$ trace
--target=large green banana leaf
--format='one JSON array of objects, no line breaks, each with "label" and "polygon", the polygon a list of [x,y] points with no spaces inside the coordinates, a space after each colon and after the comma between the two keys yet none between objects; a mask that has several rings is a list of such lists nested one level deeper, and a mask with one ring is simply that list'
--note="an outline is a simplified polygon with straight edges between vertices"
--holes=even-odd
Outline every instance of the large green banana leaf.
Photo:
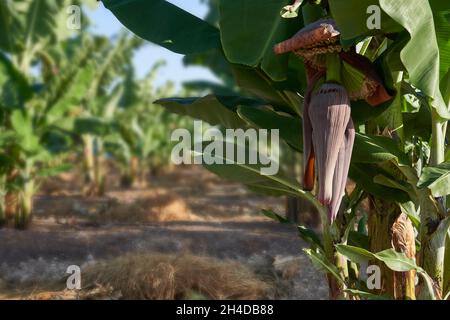
[{"label": "large green banana leaf", "polygon": [[340,0],[329,0],[329,3],[332,15],[338,26],[343,40],[349,40],[361,38],[363,36],[372,35],[382,33],[393,33],[402,31],[401,26],[396,23],[391,17],[381,10],[380,9],[381,17],[380,25],[381,29],[369,29],[367,23],[371,15],[368,11],[369,7],[375,5],[380,8],[379,0],[360,0],[356,1]]},{"label": "large green banana leaf", "polygon": [[238,115],[248,123],[257,128],[271,130],[278,129],[281,138],[291,147],[298,152],[302,152],[303,148],[303,136],[301,119],[293,117],[289,115],[284,115],[276,112],[266,107],[257,108],[248,106],[239,106],[237,111]]},{"label": "large green banana leaf", "polygon": [[450,194],[450,162],[444,162],[435,167],[428,167],[424,168],[419,180],[418,185],[419,188],[423,188],[426,187],[430,189],[434,197],[441,197]]},{"label": "large green banana leaf", "polygon": [[244,0],[236,1],[222,0],[219,2],[220,14],[220,26],[223,48],[228,60],[233,63],[241,64],[255,67],[261,64],[261,68],[274,80],[281,81],[287,78],[288,61],[289,55],[276,56],[273,52],[273,45],[284,40],[291,36],[302,27],[302,23],[301,19],[284,19],[279,15],[282,8],[291,2],[290,0]]},{"label": "large green banana leaf", "polygon": [[449,72],[450,64],[450,4],[448,1],[436,0],[429,0],[433,14],[436,32],[440,55],[440,78],[443,79],[446,73]]},{"label": "large green banana leaf", "polygon": [[6,55],[0,53],[0,107],[9,108],[14,108],[21,107],[26,101],[32,97],[33,93],[32,89],[28,81],[24,75],[17,69]]},{"label": "large green banana leaf", "polygon": [[432,105],[441,117],[446,119],[450,119],[449,105],[447,106],[440,91],[440,54],[432,10],[428,0],[380,0],[381,8],[407,30],[411,37],[411,39],[403,49],[400,54],[401,59],[409,75],[410,82],[425,93],[428,96],[433,99]]},{"label": "large green banana leaf", "polygon": [[0,48],[9,52],[15,52],[27,49],[31,46],[42,40],[62,41],[70,36],[73,30],[66,27],[66,22],[68,17],[67,8],[71,5],[79,5],[89,3],[92,5],[93,0],[2,0],[0,3],[0,31]]},{"label": "large green banana leaf", "polygon": [[202,120],[212,125],[220,125],[226,128],[244,128],[247,126],[246,122],[239,117],[235,111],[238,105],[250,103],[254,103],[254,101],[238,97],[217,96],[209,95],[202,98],[174,98],[160,99],[155,103],[162,105],[169,111],[177,114],[189,116],[196,119]]},{"label": "large green banana leaf", "polygon": [[130,30],[142,38],[180,54],[191,54],[204,52],[221,46],[219,31],[213,26],[193,15],[164,0],[102,0],[106,7],[111,10],[116,17]]}]

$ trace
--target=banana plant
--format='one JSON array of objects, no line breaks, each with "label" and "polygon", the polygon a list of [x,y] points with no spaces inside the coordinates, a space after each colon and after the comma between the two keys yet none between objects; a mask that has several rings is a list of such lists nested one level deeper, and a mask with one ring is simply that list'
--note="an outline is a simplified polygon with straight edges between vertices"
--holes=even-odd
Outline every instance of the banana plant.
[{"label": "banana plant", "polygon": [[[69,31],[60,23],[65,22],[66,8],[70,3],[66,1],[3,1],[0,6],[4,31],[0,38],[1,100],[0,104],[1,124],[1,189],[1,222],[13,220],[18,228],[25,228],[31,220],[33,197],[37,190],[40,178],[57,173],[68,168],[60,157],[67,149],[71,142],[70,136],[57,124],[69,114],[72,107],[80,102],[86,89],[91,71],[87,68],[67,68],[59,61],[53,61],[54,54],[64,52],[64,48],[74,42]],[[88,56],[84,54],[73,59],[73,63],[84,63]],[[37,74],[31,71],[36,65],[40,65],[41,72]]]},{"label": "banana plant", "polygon": [[[303,226],[298,227],[300,236],[312,246],[305,252],[328,277],[331,298],[371,299],[387,298],[406,299],[424,298],[437,299],[448,296],[450,276],[449,216],[447,211],[448,175],[446,129],[450,117],[449,26],[449,5],[439,0],[387,0],[269,1],[217,1],[218,25],[212,25],[165,1],[134,1],[104,0],[105,4],[124,25],[141,37],[195,61],[192,57],[202,57],[204,62],[214,52],[214,61],[210,60],[216,71],[218,65],[227,66],[240,90],[232,96],[211,95],[186,99],[162,99],[157,101],[171,111],[230,128],[253,128],[280,129],[280,137],[295,151],[305,154],[304,168],[318,167],[319,190],[310,190],[316,177],[313,170],[307,170],[304,176],[293,179],[283,173],[270,177],[258,175],[255,168],[235,164],[207,167],[215,173],[244,183],[255,190],[300,197],[312,203],[321,214],[323,228],[321,237]],[[382,270],[382,287],[371,290],[361,278],[366,263],[378,264]],[[320,110],[336,110],[336,119],[346,114],[333,145],[323,145],[337,128],[333,122],[328,121]],[[353,191],[342,189],[347,170],[357,186]],[[342,91],[347,98],[340,102],[334,97],[319,96]],[[375,4],[380,11],[380,16],[369,16],[366,9]],[[266,215],[286,223],[282,215],[266,211]],[[416,273],[420,278],[418,285],[413,281]],[[317,136],[322,130],[326,137]],[[368,210],[361,205],[368,202]]]},{"label": "banana plant", "polygon": [[139,108],[131,108],[117,115],[120,120],[116,124],[118,128],[117,132],[105,139],[105,148],[113,157],[119,163],[121,171],[121,182],[123,187],[141,186],[145,184],[147,175],[158,170],[164,164],[169,163],[172,144],[168,140],[168,128],[176,123],[174,115],[169,114],[158,106],[154,106],[145,109],[152,117],[140,117]]},{"label": "banana plant", "polygon": [[[44,72],[55,72],[54,77],[50,80],[41,83],[44,79],[31,79],[17,69],[11,61],[5,56],[2,62],[7,72],[2,93],[4,97],[2,107],[2,149],[5,155],[7,169],[5,173],[7,188],[5,206],[6,215],[16,215],[16,225],[23,227],[27,224],[32,210],[32,198],[38,186],[35,179],[52,174],[56,174],[69,166],[62,163],[57,159],[75,145],[71,131],[73,127],[73,117],[75,110],[82,102],[93,77],[93,65],[88,63],[90,56],[80,51],[78,55],[73,56],[71,62],[77,64],[87,63],[85,68],[79,68],[74,65],[60,63],[55,60],[50,60],[51,54],[48,54]],[[10,95],[18,99],[10,101]],[[30,85],[31,80],[34,84]]]},{"label": "banana plant", "polygon": [[105,139],[105,148],[119,164],[121,171],[121,177],[122,186],[127,187],[137,186],[145,184],[148,173],[155,172],[163,165],[169,163],[172,145],[168,139],[168,132],[170,128],[183,127],[185,122],[178,116],[172,114],[160,107],[153,104],[156,99],[172,94],[173,90],[173,84],[169,82],[159,87],[155,87],[155,82],[160,67],[164,65],[162,61],[156,63],[142,80],[136,81],[133,68],[130,64],[124,84],[124,95],[120,102],[116,117],[115,123],[117,130]]},{"label": "banana plant", "polygon": [[[131,53],[141,45],[141,41],[135,38],[131,38],[123,33],[114,44],[106,43],[98,50],[94,59],[96,66],[90,87],[86,91],[84,100],[80,107],[77,117],[74,124],[74,130],[81,139],[83,146],[83,160],[86,182],[84,193],[91,196],[102,196],[105,191],[105,152],[104,148],[105,138],[109,135],[113,134],[117,129],[115,122],[115,116],[121,102],[126,96],[124,89],[127,79],[127,74],[126,66],[130,66]],[[128,79],[133,83],[134,79]]]}]

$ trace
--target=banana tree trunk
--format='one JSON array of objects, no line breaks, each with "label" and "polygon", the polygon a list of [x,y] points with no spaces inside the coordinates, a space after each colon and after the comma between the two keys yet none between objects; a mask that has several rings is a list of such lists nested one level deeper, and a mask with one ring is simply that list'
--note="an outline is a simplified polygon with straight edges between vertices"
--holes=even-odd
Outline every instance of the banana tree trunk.
[{"label": "banana tree trunk", "polygon": [[[393,224],[392,229],[392,245],[397,252],[404,253],[409,258],[415,260],[416,258],[415,234],[413,225],[406,214],[400,212],[400,214]],[[394,290],[394,298],[404,300],[413,300],[416,298],[415,289],[415,282],[416,274],[415,270],[404,272],[394,272],[393,284]]]},{"label": "banana tree trunk", "polygon": [[0,190],[1,194],[0,195],[0,228],[4,226],[6,223],[5,206],[5,199],[4,194],[6,194],[7,193],[3,190]]},{"label": "banana tree trunk", "polygon": [[138,178],[138,182],[140,187],[146,187],[147,185],[147,179],[149,171],[148,167],[145,163],[144,161],[140,161],[139,165]]},{"label": "banana tree trunk", "polygon": [[[415,236],[413,227],[407,216],[401,212],[397,204],[370,196],[370,203],[368,225],[369,243],[370,251],[375,253],[392,248],[399,252],[405,253],[410,258],[415,260],[416,256],[415,247]],[[379,266],[381,273],[381,287],[374,290],[376,294],[384,294],[400,300],[409,299],[407,300],[415,299],[415,271],[401,272],[395,272],[389,269],[383,262],[373,261],[371,263]]]},{"label": "banana tree trunk", "polygon": [[21,229],[26,229],[32,220],[33,204],[33,197],[35,192],[35,188],[34,181],[30,181],[25,183],[24,187],[19,197],[19,203],[15,217],[15,224],[16,228]]},{"label": "banana tree trunk", "polygon": [[18,209],[18,200],[19,196],[18,191],[13,189],[11,184],[13,184],[18,175],[18,170],[14,169],[7,174],[6,179],[6,192],[4,196],[4,214],[3,212],[5,223],[13,220],[16,213]]},{"label": "banana tree trunk", "polygon": [[419,232],[421,241],[421,248],[419,256],[419,264],[431,277],[434,281],[435,287],[435,293],[438,297],[442,297],[444,293],[444,289],[447,285],[445,281],[445,275],[444,264],[446,252],[446,238],[448,235],[450,217],[445,218],[445,216],[440,210],[438,201],[429,196],[421,198],[421,228]]},{"label": "banana tree trunk", "polygon": [[18,204],[18,200],[19,196],[17,191],[8,191],[5,196],[5,213],[4,213],[6,221],[10,221],[14,219],[14,216],[17,211]]},{"label": "banana tree trunk", "polygon": [[90,188],[95,178],[94,167],[94,140],[92,136],[88,135],[84,135],[82,138],[84,146],[83,147],[83,161],[85,177],[85,184]]},{"label": "banana tree trunk", "polygon": [[131,185],[134,186],[136,182],[136,179],[138,175],[140,164],[139,158],[134,156],[131,158],[130,167],[130,171]]},{"label": "banana tree trunk", "polygon": [[[391,203],[369,196],[370,205],[369,208],[368,225],[369,247],[370,251],[375,253],[387,249],[391,248],[391,230],[395,217],[395,210]],[[371,263],[378,266],[381,271],[381,287],[374,290],[378,294],[386,294],[393,297],[394,296],[393,275],[394,277],[393,271],[388,268],[381,262],[375,261],[371,261]]]},{"label": "banana tree trunk", "polygon": [[[446,203],[445,198],[441,199],[434,198],[430,195],[424,195],[422,194],[419,199],[421,208],[420,214],[421,222],[420,236],[421,242],[421,249],[419,257],[419,264],[431,277],[435,283],[435,294],[439,297],[443,297],[444,290],[448,285],[445,278],[444,264],[446,257],[446,239],[449,235],[449,223],[450,217],[446,212]],[[432,133],[431,156],[431,165],[437,166],[445,160],[445,139],[447,127],[447,122],[441,119],[434,109],[432,111]]]},{"label": "banana tree trunk", "polygon": [[84,192],[87,196],[104,196],[104,179],[103,164],[102,147],[102,143],[99,139],[94,137],[90,135],[83,135],[84,151],[84,158],[85,178],[86,188]]},{"label": "banana tree trunk", "polygon": [[99,138],[95,139],[96,145],[95,143],[96,148],[94,156],[94,174],[95,178],[94,182],[95,188],[95,195],[98,196],[103,196],[105,192],[105,183],[104,164],[103,151],[103,147],[102,140],[101,142]]},{"label": "banana tree trunk", "polygon": [[[450,268],[447,267],[444,271],[444,279],[443,292],[443,296],[448,296],[449,301],[450,299]],[[445,253],[444,262],[444,266],[450,266],[450,230],[448,230],[445,245],[446,250]]]},{"label": "banana tree trunk", "polygon": [[123,171],[121,181],[121,186],[125,188],[135,187],[135,186],[141,182],[140,179],[140,161],[138,157],[134,156],[132,156],[129,161],[128,165]]}]

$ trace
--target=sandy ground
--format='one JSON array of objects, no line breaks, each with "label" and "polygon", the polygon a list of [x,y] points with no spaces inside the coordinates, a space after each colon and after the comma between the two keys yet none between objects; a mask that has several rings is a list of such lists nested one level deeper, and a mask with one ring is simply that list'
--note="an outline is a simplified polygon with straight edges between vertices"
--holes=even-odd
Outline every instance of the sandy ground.
[{"label": "sandy ground", "polygon": [[214,257],[223,260],[235,260],[254,269],[289,265],[292,273],[289,277],[289,284],[279,299],[326,299],[327,291],[323,275],[314,269],[308,259],[301,251],[306,246],[297,236],[295,228],[271,221],[259,214],[261,208],[283,212],[284,199],[264,197],[250,193],[240,185],[225,182],[199,167],[186,167],[152,178],[149,187],[130,190],[120,190],[112,181],[106,197],[86,199],[78,195],[76,184],[71,178],[57,180],[54,186],[44,186],[44,192],[35,199],[36,212],[33,224],[28,231],[18,231],[11,229],[0,229],[0,297],[8,297],[10,288],[64,278],[68,265],[84,265],[103,259],[108,259],[131,253],[168,253],[173,254],[191,253],[197,255]]}]

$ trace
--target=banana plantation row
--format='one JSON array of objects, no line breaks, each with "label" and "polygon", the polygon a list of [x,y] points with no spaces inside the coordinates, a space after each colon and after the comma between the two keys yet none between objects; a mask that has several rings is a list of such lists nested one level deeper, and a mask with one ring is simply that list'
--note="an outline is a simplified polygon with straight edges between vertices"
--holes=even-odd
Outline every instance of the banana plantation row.
[{"label": "banana plantation row", "polygon": [[[67,14],[66,9],[73,1],[53,1],[1,1],[0,10],[6,14],[5,29],[0,38],[0,224],[25,228],[30,221],[33,209],[33,198],[45,178],[73,169],[77,166],[85,174],[85,186],[82,192],[88,196],[99,196],[104,194],[106,169],[105,159],[112,158],[120,169],[123,186],[130,186],[140,179],[144,179],[149,170],[167,164],[170,153],[169,128],[177,125],[180,119],[151,104],[156,98],[173,94],[173,86],[169,83],[158,87],[154,85],[158,70],[164,63],[158,63],[141,79],[137,79],[132,62],[133,55],[144,42],[124,33],[113,40],[102,36],[95,36],[88,32],[89,23],[85,19],[82,31],[74,32],[66,27]],[[29,19],[36,15],[40,19]]]}]

